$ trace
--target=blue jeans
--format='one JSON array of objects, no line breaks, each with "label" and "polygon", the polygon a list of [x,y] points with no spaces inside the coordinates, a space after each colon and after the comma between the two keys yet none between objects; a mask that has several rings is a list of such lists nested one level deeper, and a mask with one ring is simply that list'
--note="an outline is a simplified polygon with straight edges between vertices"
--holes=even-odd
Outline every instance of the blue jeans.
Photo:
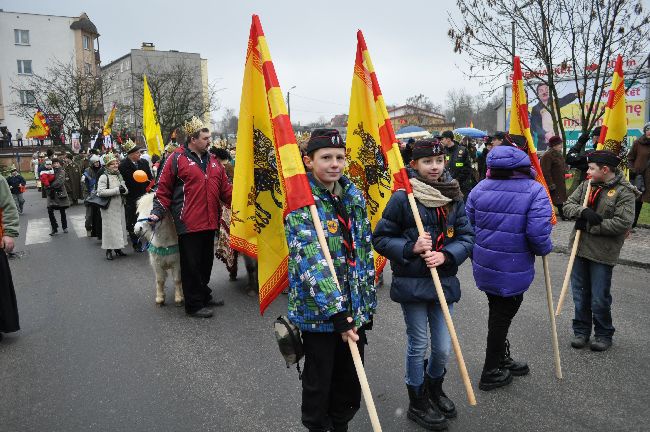
[{"label": "blue jeans", "polygon": [[571,276],[571,283],[575,309],[575,316],[573,320],[573,330],[575,335],[583,335],[589,337],[591,333],[592,321],[593,323],[595,336],[611,340],[615,330],[612,324],[611,309],[612,298],[610,292],[613,266],[599,263],[580,257],[576,257]]},{"label": "blue jeans", "polygon": [[[401,303],[406,326],[407,340],[405,383],[417,387],[422,385],[424,380],[424,359],[429,343],[428,331],[430,332],[431,352],[428,363],[427,375],[435,379],[442,377],[445,372],[445,367],[450,353],[451,345],[450,337],[440,305],[433,303]],[[448,304],[450,314],[453,310],[453,304]]]}]

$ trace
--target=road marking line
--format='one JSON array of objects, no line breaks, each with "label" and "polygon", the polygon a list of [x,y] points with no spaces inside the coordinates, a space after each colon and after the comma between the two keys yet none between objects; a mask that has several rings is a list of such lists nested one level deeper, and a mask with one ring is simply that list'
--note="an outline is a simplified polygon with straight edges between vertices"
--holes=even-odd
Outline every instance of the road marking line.
[{"label": "road marking line", "polygon": [[67,217],[70,225],[71,225],[75,232],[78,237],[82,238],[87,236],[85,225],[85,214],[81,214],[79,215],[75,215]]},{"label": "road marking line", "polygon": [[38,218],[29,220],[27,224],[25,245],[44,243],[51,241],[51,236],[49,236],[50,230],[51,229],[50,225],[49,218]]}]

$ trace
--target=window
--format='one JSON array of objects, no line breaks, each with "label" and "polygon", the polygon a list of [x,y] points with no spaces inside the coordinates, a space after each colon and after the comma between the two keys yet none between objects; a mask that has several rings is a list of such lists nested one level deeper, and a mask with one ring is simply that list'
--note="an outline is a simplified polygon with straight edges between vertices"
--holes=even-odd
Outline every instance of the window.
[{"label": "window", "polygon": [[19,95],[20,93],[20,100],[21,104],[26,105],[35,105],[36,102],[33,91],[29,90],[20,90]]},{"label": "window", "polygon": [[92,42],[89,36],[84,35],[83,38],[83,49],[88,50],[90,50],[92,47]]},{"label": "window", "polygon": [[91,68],[91,64],[87,63],[84,63],[84,71],[86,75],[91,75],[92,73]]},{"label": "window", "polygon": [[19,74],[32,74],[32,61],[30,60],[17,60],[18,75]]},{"label": "window", "polygon": [[22,45],[29,45],[29,30],[26,30],[14,29],[15,43],[15,44]]}]

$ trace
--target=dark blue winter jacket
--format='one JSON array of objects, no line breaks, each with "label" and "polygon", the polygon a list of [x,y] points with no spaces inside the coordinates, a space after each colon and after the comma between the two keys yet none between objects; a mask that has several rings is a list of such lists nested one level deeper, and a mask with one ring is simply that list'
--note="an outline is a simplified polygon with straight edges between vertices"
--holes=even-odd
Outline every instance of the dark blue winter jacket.
[{"label": "dark blue winter jacket", "polygon": [[[424,260],[418,255],[413,253],[413,247],[419,235],[406,193],[400,190],[393,193],[373,233],[373,245],[376,251],[390,260],[393,273],[390,295],[392,300],[401,303],[438,301],[431,273]],[[446,263],[437,268],[447,303],[457,302],[461,298],[460,283],[456,276],[459,266],[470,256],[474,240],[474,234],[466,216],[462,199],[457,201],[452,201],[448,206],[447,222],[443,230],[444,242],[441,250],[446,256]],[[436,209],[426,207],[418,201],[417,203],[424,227],[434,242],[440,233]]]},{"label": "dark blue winter jacket", "polygon": [[535,171],[530,168],[531,164],[528,155],[516,148],[508,146],[497,146],[489,152],[487,157],[488,177],[480,182],[470,193],[466,205],[467,214],[476,234],[476,241],[473,252],[473,273],[478,288],[488,293],[504,297],[514,296],[526,292],[533,280],[535,255],[544,256],[552,251],[550,218],[552,210],[547,193],[535,179]]}]

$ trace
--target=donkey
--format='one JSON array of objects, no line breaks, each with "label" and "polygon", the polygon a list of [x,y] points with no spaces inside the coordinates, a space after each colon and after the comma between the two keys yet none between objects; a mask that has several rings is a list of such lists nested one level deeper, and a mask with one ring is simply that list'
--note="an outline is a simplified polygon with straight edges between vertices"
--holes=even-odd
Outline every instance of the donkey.
[{"label": "donkey", "polygon": [[153,207],[154,192],[150,192],[142,196],[137,203],[138,220],[134,228],[134,233],[140,237],[145,237],[150,244],[148,249],[150,264],[154,271],[156,280],[156,296],[155,301],[158,306],[163,306],[165,302],[165,284],[167,277],[167,270],[171,271],[175,287],[175,306],[182,306],[184,301],[182,289],[180,266],[180,259],[177,233],[171,215],[167,214],[154,226],[148,223],[147,218]]}]

